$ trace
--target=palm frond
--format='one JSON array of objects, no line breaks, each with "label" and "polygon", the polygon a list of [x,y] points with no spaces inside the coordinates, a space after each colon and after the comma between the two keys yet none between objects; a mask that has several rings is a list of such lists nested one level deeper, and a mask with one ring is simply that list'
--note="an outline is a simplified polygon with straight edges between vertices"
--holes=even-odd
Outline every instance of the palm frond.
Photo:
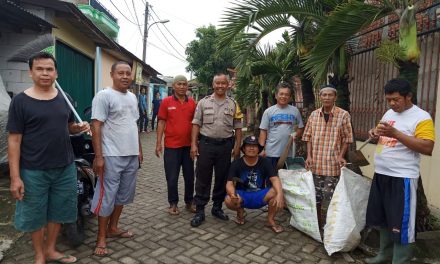
[{"label": "palm frond", "polygon": [[301,15],[306,16],[318,21],[322,21],[324,17],[322,9],[323,10],[321,2],[317,0],[274,0],[270,1],[262,0],[242,0],[237,2],[234,6],[226,10],[220,22],[220,46],[225,46],[231,43],[236,35],[249,28],[256,28],[268,23],[267,19],[276,16],[280,16],[286,18],[293,17]]},{"label": "palm frond", "polygon": [[351,1],[338,6],[333,13],[332,11],[315,40],[316,44],[310,53],[306,56],[306,60],[302,64],[312,79],[313,78],[315,85],[326,80],[326,75],[329,67],[332,63],[332,58],[339,48],[345,45],[346,41],[362,29],[366,27],[376,20],[386,15],[393,10],[386,6],[368,4],[357,1]]}]

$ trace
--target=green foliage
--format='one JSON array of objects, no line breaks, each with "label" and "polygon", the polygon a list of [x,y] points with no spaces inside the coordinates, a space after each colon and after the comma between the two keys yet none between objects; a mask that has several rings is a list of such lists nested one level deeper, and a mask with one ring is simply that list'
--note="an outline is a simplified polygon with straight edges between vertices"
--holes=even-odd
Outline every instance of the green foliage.
[{"label": "green foliage", "polygon": [[196,39],[189,43],[186,50],[187,60],[189,64],[186,69],[188,71],[193,71],[198,81],[208,87],[211,87],[213,76],[217,73],[221,72],[226,73],[227,68],[233,67],[233,54],[231,48],[226,48],[221,50],[217,49],[218,38],[218,32],[214,26],[212,25],[206,27],[198,28],[196,31]]},{"label": "green foliage", "polygon": [[377,60],[381,63],[386,64],[390,63],[392,64],[397,68],[399,68],[398,60],[403,60],[405,57],[405,52],[403,48],[396,42],[388,40],[384,40],[379,47],[375,51],[375,56]]},{"label": "green foliage", "polygon": [[329,70],[342,77],[346,72],[347,58],[343,58],[341,51],[345,49],[347,40],[361,30],[369,25],[374,21],[388,14],[392,11],[391,7],[385,4],[386,1],[380,5],[373,5],[359,1],[349,1],[336,6],[334,10],[326,17],[325,22],[321,25],[319,33],[315,39],[315,45],[308,55],[302,65],[303,65],[310,76],[314,78],[314,83],[318,84],[327,80],[327,73]]}]

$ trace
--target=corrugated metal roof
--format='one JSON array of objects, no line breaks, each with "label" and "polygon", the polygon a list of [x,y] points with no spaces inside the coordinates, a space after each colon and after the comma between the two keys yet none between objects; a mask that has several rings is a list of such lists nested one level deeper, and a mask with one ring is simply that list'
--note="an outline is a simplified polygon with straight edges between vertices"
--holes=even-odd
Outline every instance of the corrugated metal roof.
[{"label": "corrugated metal roof", "polygon": [[53,28],[55,26],[41,18],[27,11],[18,5],[13,2],[15,1],[7,0],[0,0],[0,20],[1,22],[9,25],[13,28],[17,30],[25,29],[29,29],[37,31],[42,31]]}]

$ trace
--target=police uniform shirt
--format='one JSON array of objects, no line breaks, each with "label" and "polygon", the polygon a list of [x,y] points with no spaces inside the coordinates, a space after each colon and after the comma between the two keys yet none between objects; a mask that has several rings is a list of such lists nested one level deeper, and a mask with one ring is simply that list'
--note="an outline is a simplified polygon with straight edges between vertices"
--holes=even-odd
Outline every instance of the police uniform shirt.
[{"label": "police uniform shirt", "polygon": [[200,126],[200,134],[208,137],[217,138],[228,138],[233,136],[233,129],[243,128],[242,119],[243,115],[238,104],[234,99],[227,97],[223,100],[216,100],[213,94],[204,98],[198,103],[192,123]]}]

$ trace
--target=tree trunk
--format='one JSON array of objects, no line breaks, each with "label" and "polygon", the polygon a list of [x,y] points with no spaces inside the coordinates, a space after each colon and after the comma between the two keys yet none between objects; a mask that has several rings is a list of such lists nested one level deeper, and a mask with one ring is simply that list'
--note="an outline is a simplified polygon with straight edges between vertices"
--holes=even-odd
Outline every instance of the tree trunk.
[{"label": "tree trunk", "polygon": [[412,89],[412,103],[416,105],[417,105],[417,95],[418,77],[418,73],[419,65],[416,63],[408,61],[398,61],[399,69],[399,73],[398,78],[407,80],[410,84]]},{"label": "tree trunk", "polygon": [[315,108],[315,97],[312,80],[309,79],[305,77],[301,78],[301,88],[303,100],[303,110],[304,115],[303,117],[306,122],[305,117],[308,117]]}]

